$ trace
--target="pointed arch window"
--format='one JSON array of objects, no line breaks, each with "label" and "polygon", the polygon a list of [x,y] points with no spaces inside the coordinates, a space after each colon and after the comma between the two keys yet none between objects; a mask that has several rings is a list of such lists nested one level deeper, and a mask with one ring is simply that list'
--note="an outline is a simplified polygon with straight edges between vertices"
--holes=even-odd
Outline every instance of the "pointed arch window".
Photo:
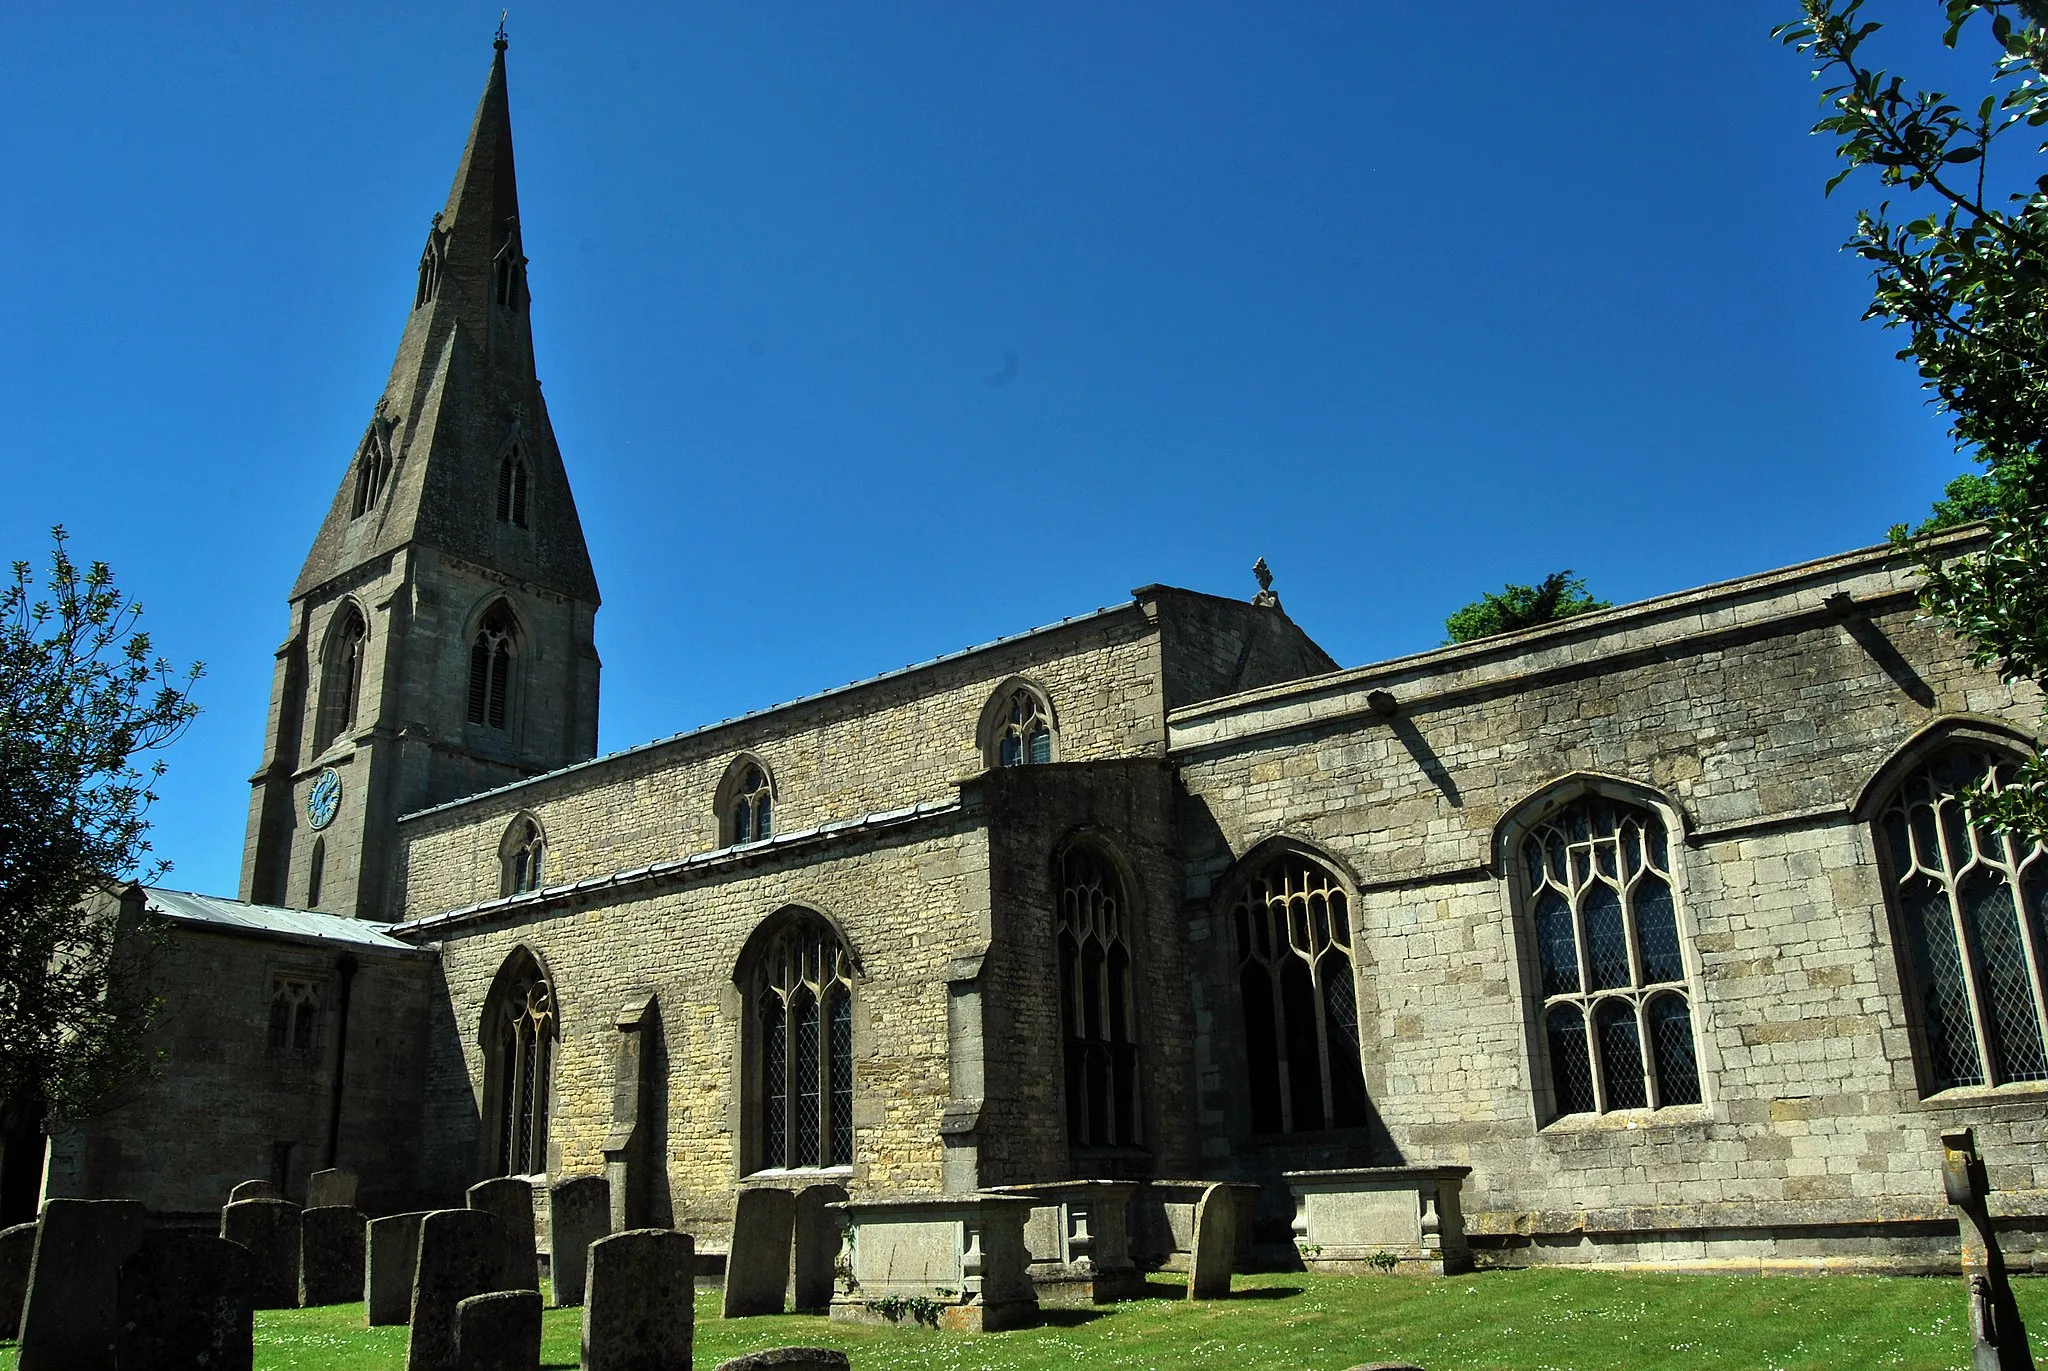
[{"label": "pointed arch window", "polygon": [[2010,756],[1958,745],[1905,776],[1878,818],[1880,846],[1888,858],[1891,897],[1904,944],[1903,970],[1919,1040],[1924,1081],[1932,1090],[2048,1080],[2048,1000],[2048,854],[2041,845],[1999,831],[1978,820],[1963,796],[1973,786],[1994,794],[2011,784],[2017,766]]},{"label": "pointed arch window", "polygon": [[321,666],[321,685],[315,731],[315,751],[324,751],[338,736],[354,727],[359,708],[367,646],[367,625],[359,608],[351,603],[345,605],[330,626]]},{"label": "pointed arch window", "polygon": [[749,1012],[754,1021],[754,1040],[749,1072],[752,1078],[754,1153],[758,1169],[850,1167],[853,1156],[853,1090],[852,974],[850,953],[829,924],[810,912],[796,912],[760,950],[749,980]]},{"label": "pointed arch window", "polygon": [[715,804],[717,808],[720,846],[728,846],[764,840],[772,836],[775,805],[772,779],[763,764],[749,755],[743,754],[731,763],[716,792]]},{"label": "pointed arch window", "polygon": [[999,700],[998,707],[990,721],[986,748],[988,766],[1008,766],[1048,763],[1054,759],[1055,735],[1051,706],[1041,693],[1027,685],[1012,686]]},{"label": "pointed arch window", "polygon": [[414,309],[418,309],[431,302],[437,296],[442,272],[443,232],[441,228],[442,213],[437,211],[433,216],[428,239],[419,267],[419,275]]},{"label": "pointed arch window", "polygon": [[515,231],[507,240],[494,259],[493,268],[494,299],[501,308],[516,312],[524,306],[526,294],[525,268],[526,260],[521,251],[518,235]]},{"label": "pointed arch window", "polygon": [[1666,825],[1654,810],[1595,794],[1581,797],[1550,814],[1521,841],[1521,858],[1525,874],[1524,916],[1534,944],[1542,997],[1541,1036],[1548,1059],[1552,1117],[1701,1103],[1702,1095]]},{"label": "pointed arch window", "polygon": [[267,1046],[272,1054],[302,1057],[311,1056],[318,1045],[321,981],[316,977],[287,973],[273,974]]},{"label": "pointed arch window", "polygon": [[522,528],[528,527],[528,497],[529,475],[528,468],[520,449],[515,446],[501,459],[497,484],[497,518],[499,522]]},{"label": "pointed arch window", "polygon": [[501,893],[506,896],[540,890],[543,879],[546,840],[538,822],[530,816],[522,815],[509,826],[501,845]]},{"label": "pointed arch window", "polygon": [[1368,1125],[1371,1111],[1364,1082],[1347,892],[1334,873],[1308,857],[1288,852],[1268,861],[1248,879],[1232,908],[1254,1132],[1289,1133]]},{"label": "pointed arch window", "polygon": [[546,1172],[552,1062],[557,1033],[557,1013],[553,989],[532,957],[522,949],[514,953],[499,975],[485,1009],[484,1036],[487,1058],[487,1101],[491,1108],[493,1175],[534,1175]]},{"label": "pointed arch window", "polygon": [[508,607],[499,601],[485,616],[471,644],[467,704],[468,722],[502,730],[507,726],[517,624]]},{"label": "pointed arch window", "polygon": [[356,518],[374,510],[378,504],[391,472],[392,464],[391,458],[381,442],[374,438],[365,442],[358,458],[350,518]]},{"label": "pointed arch window", "polygon": [[1139,1063],[1128,905],[1121,875],[1106,854],[1086,844],[1070,848],[1061,861],[1056,933],[1065,1064],[1065,1100],[1070,1144],[1077,1149],[1134,1146],[1141,1142]]}]

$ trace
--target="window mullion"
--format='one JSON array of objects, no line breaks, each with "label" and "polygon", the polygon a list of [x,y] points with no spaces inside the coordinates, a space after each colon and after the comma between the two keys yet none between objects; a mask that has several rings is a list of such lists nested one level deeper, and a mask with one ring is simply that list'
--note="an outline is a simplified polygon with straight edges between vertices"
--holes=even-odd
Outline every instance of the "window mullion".
[{"label": "window mullion", "polygon": [[[1269,981],[1281,1114],[1281,1133],[1292,1133],[1294,1126],[1291,1071],[1285,1019],[1284,987],[1277,962],[1264,966]],[[1269,904],[1267,915],[1270,929],[1271,909]]]},{"label": "window mullion", "polygon": [[2017,844],[2010,833],[2000,838],[2006,860],[2004,864],[2017,922],[2037,1020],[2044,1044],[2048,1044],[2048,947],[2043,947],[2026,899],[2027,890],[2021,877],[2027,861],[2020,856]]},{"label": "window mullion", "polygon": [[1655,1068],[1655,1044],[1651,1041],[1647,1012],[1648,997],[1639,993],[1632,998],[1632,1008],[1636,1022],[1639,1064],[1643,1079],[1646,1107],[1653,1110],[1661,1107],[1661,1096]]}]

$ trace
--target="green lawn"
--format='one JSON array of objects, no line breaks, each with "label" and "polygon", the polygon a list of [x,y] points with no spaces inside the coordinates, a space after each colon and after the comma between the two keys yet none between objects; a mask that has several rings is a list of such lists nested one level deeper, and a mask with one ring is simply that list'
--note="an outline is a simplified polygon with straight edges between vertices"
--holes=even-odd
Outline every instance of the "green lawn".
[{"label": "green lawn", "polygon": [[[1863,1371],[1863,1367],[1967,1371],[1969,1352],[1963,1285],[1959,1279],[1611,1274],[1548,1269],[1443,1279],[1274,1275],[1239,1278],[1240,1292],[1227,1301],[1187,1305],[1176,1282],[1154,1278],[1155,1297],[1095,1311],[1049,1311],[1046,1327],[1002,1334],[960,1335],[913,1328],[867,1328],[793,1316],[721,1321],[714,1292],[699,1294],[695,1365],[703,1371],[738,1353],[785,1344],[827,1345],[849,1350],[856,1371],[1039,1371],[1043,1368],[1185,1368],[1195,1371],[1340,1371],[1365,1361],[1409,1359],[1432,1371],[1592,1371],[1596,1368],[1725,1368],[1729,1371]],[[257,1315],[257,1370],[401,1371],[406,1329],[363,1329],[361,1304]],[[580,1310],[547,1312],[543,1365],[577,1366]],[[2048,1349],[2048,1277],[2017,1281],[2022,1308],[2038,1349]],[[0,1371],[13,1371],[14,1353],[0,1349]]]}]

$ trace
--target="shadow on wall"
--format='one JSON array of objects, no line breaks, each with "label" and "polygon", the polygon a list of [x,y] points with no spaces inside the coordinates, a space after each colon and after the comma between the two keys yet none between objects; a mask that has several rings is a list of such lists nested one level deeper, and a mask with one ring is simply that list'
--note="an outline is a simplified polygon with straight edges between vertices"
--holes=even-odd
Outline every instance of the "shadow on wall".
[{"label": "shadow on wall", "polygon": [[463,1208],[467,1187],[477,1179],[481,1142],[481,1120],[463,1049],[465,1036],[456,1018],[442,967],[436,961],[429,980],[428,1029],[422,1064],[421,1136],[415,1187],[418,1206]]}]

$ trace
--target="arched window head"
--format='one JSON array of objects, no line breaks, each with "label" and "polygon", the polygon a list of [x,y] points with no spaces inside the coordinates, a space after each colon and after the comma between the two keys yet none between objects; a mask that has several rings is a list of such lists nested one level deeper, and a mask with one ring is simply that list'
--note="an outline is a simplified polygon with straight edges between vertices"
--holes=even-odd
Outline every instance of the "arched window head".
[{"label": "arched window head", "polygon": [[360,610],[352,603],[345,604],[332,620],[322,655],[320,684],[315,727],[315,751],[324,751],[335,739],[355,726],[360,706],[367,641],[367,625]]},{"label": "arched window head", "polygon": [[1520,841],[1524,927],[1535,948],[1541,1002],[1541,1037],[1548,1062],[1553,1116],[1696,1104],[1702,1099],[1666,824],[1652,808],[1588,793],[1546,815]]},{"label": "arched window head", "polygon": [[508,895],[537,891],[541,886],[544,875],[545,840],[539,824],[530,816],[522,815],[513,821],[501,842],[501,894]]},{"label": "arched window head", "polygon": [[501,970],[485,1006],[483,1033],[487,1071],[486,1096],[492,1130],[490,1160],[496,1175],[532,1175],[546,1172],[552,1060],[558,1030],[556,1005],[552,987],[531,955],[522,950],[515,952]]},{"label": "arched window head", "polygon": [[805,910],[791,914],[758,951],[745,983],[753,1033],[751,1057],[747,1064],[753,1096],[753,1154],[759,1169],[851,1166],[853,1155],[853,1088],[852,975],[850,954],[828,922]]},{"label": "arched window head", "polygon": [[1364,1081],[1352,956],[1351,921],[1346,890],[1334,874],[1307,856],[1289,852],[1268,859],[1246,881],[1232,908],[1248,1064],[1254,1132],[1285,1133],[1367,1125],[1371,1112]]},{"label": "arched window head", "polygon": [[992,766],[1011,766],[1052,762],[1055,750],[1055,734],[1052,711],[1046,698],[1032,686],[1015,684],[1005,688],[992,703],[993,708],[985,717],[985,745],[986,764]]},{"label": "arched window head", "polygon": [[500,730],[507,728],[512,671],[518,626],[509,608],[500,600],[484,617],[471,643],[467,705],[467,721]]},{"label": "arched window head", "polygon": [[1065,1055],[1065,1100],[1070,1144],[1077,1149],[1135,1146],[1141,1141],[1138,1054],[1129,907],[1121,874],[1106,854],[1090,844],[1076,844],[1061,858],[1055,926]]},{"label": "arched window head", "polygon": [[764,766],[751,757],[743,755],[732,763],[718,790],[720,837],[721,847],[765,840],[773,835],[774,803],[772,782]]},{"label": "arched window head", "polygon": [[498,473],[497,488],[496,516],[499,522],[522,528],[528,527],[528,492],[529,478],[528,467],[519,448],[515,445],[501,460]]},{"label": "arched window head", "polygon": [[1997,830],[1978,819],[1963,797],[1972,786],[1994,795],[2011,784],[2018,764],[2007,754],[1961,744],[1939,753],[1903,779],[1877,818],[1881,847],[1888,861],[1891,897],[1906,952],[1904,974],[1920,1040],[1923,1077],[1930,1089],[2048,1080],[2048,1010],[2042,995],[2048,980],[2048,854],[2041,845]]},{"label": "arched window head", "polygon": [[357,458],[355,483],[350,518],[359,517],[374,510],[378,505],[392,469],[392,460],[382,442],[373,437],[365,442]]}]

